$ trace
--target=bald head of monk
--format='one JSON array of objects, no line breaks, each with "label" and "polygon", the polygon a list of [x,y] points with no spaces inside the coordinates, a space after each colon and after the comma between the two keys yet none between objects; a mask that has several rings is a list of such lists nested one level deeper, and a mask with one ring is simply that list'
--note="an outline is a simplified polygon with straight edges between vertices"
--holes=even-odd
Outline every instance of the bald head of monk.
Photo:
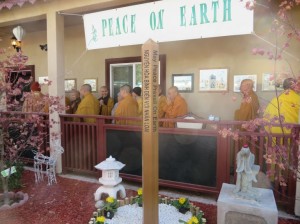
[{"label": "bald head of monk", "polygon": [[131,95],[132,90],[131,86],[126,84],[127,85],[123,85],[120,89],[120,92],[119,92],[122,99],[128,96],[129,95]]},{"label": "bald head of monk", "polygon": [[172,102],[173,102],[178,94],[179,94],[178,89],[176,86],[173,86],[169,88],[168,91],[168,99]]},{"label": "bald head of monk", "polygon": [[254,82],[250,79],[245,79],[243,80],[242,81],[240,87],[240,89],[241,93],[245,96],[249,96],[250,94],[253,90]]},{"label": "bald head of monk", "polygon": [[82,84],[80,91],[81,95],[85,96],[90,93],[91,93],[92,89],[90,84],[84,84],[83,86]]}]

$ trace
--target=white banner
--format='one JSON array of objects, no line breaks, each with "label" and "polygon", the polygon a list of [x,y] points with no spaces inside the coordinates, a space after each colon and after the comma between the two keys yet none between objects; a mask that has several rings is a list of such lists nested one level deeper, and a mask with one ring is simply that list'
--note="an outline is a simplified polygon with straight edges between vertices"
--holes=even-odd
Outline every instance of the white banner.
[{"label": "white banner", "polygon": [[235,35],[251,34],[253,31],[253,12],[245,8],[245,1],[235,0],[165,0],[120,8],[94,13],[84,15],[84,25],[87,50],[121,46],[142,44],[150,38],[158,42],[162,42],[183,40]]}]

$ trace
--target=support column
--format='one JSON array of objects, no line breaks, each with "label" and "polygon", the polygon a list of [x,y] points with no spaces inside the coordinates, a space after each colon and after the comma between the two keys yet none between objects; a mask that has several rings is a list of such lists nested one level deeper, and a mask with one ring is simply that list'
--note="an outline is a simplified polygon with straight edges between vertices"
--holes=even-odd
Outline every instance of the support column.
[{"label": "support column", "polygon": [[[49,80],[53,83],[49,87],[49,96],[62,96],[61,102],[64,106],[65,102],[64,81],[65,76],[64,67],[64,17],[61,15],[59,15],[54,11],[47,13],[47,38],[48,52],[47,50],[48,56],[48,74]],[[60,134],[59,114],[56,111],[49,116],[50,121],[54,121],[54,123],[50,129],[50,146],[53,144],[51,140],[51,134]],[[56,172],[61,173],[62,171],[62,166],[61,155],[57,161]]]},{"label": "support column", "polygon": [[159,204],[158,197],[159,162],[158,141],[158,78],[159,56],[158,44],[152,40],[148,40],[142,47],[142,54],[143,82],[143,115],[142,138],[142,162],[143,166],[142,168],[143,190],[143,224],[158,224],[159,219],[158,208]]}]

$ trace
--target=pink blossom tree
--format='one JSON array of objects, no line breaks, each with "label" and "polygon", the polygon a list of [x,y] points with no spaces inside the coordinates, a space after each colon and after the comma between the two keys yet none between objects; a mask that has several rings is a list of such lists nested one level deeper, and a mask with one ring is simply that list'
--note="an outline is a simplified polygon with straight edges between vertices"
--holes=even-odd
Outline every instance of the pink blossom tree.
[{"label": "pink blossom tree", "polygon": [[[65,107],[60,103],[62,97],[50,97],[44,94],[41,101],[34,101],[35,108],[41,108],[40,111],[24,115],[20,111],[22,101],[31,97],[33,93],[27,92],[23,92],[24,86],[29,87],[33,79],[24,79],[22,72],[19,72],[19,77],[13,76],[13,71],[22,71],[29,57],[24,55],[20,52],[12,54],[4,49],[0,49],[0,62],[0,129],[0,172],[9,168],[9,172],[6,177],[0,174],[4,196],[4,204],[9,204],[8,183],[11,176],[12,175],[10,167],[18,161],[24,151],[28,149],[33,149],[37,152],[44,153],[48,149],[48,137],[54,138],[58,137],[59,133],[54,133],[55,136],[49,136],[49,127],[53,124],[53,120],[49,122],[48,115],[40,112],[44,112],[42,109],[47,104],[50,113],[56,112],[61,113],[65,111]],[[52,83],[48,81],[46,85],[50,85]],[[18,101],[18,97],[22,96]],[[45,105],[41,106],[35,104]]]},{"label": "pink blossom tree", "polygon": [[[277,99],[277,104],[278,116],[267,119],[265,117],[246,122],[242,125],[242,129],[246,131],[253,132],[258,131],[269,136],[269,139],[276,139],[266,130],[278,125],[281,130],[282,138],[287,133],[291,132],[291,126],[286,124],[284,116],[281,115],[281,105],[278,99],[281,90],[277,89],[277,84],[281,83],[283,79],[291,77],[295,80],[292,85],[293,89],[300,90],[300,75],[295,72],[299,67],[295,69],[289,61],[291,57],[299,61],[299,59],[288,51],[293,46],[292,48],[299,47],[300,39],[300,33],[299,24],[295,23],[294,15],[296,15],[295,11],[299,13],[300,4],[300,0],[279,0],[281,1],[269,0],[258,1],[252,0],[240,0],[245,2],[245,7],[250,10],[261,7],[268,11],[268,15],[271,15],[273,21],[270,25],[270,31],[275,40],[274,42],[262,39],[266,43],[265,47],[254,47],[251,53],[259,57],[264,57],[268,60],[274,61],[273,72],[272,76],[276,84],[275,87],[275,96]],[[274,173],[274,169],[270,169],[267,171],[267,175],[272,178],[279,180],[281,186],[286,186],[287,182],[283,174],[285,170],[291,170],[295,179],[299,173],[298,162],[300,158],[300,153],[295,157],[289,155],[289,152],[295,144],[299,145],[298,134],[293,136],[294,140],[293,143],[285,144],[273,140],[272,145],[265,145],[265,152],[264,156],[266,163],[270,165],[270,167],[275,167],[279,169],[279,172]],[[241,130],[223,129],[218,132],[224,137],[230,137],[236,141],[240,141],[243,137]],[[284,61],[288,65],[288,69],[283,71],[279,70],[277,64]],[[290,94],[287,90],[284,94]],[[261,108],[261,112],[263,112],[265,108]],[[257,137],[251,136],[253,140]],[[299,66],[299,62],[295,65]],[[252,147],[256,147],[254,144]]]}]

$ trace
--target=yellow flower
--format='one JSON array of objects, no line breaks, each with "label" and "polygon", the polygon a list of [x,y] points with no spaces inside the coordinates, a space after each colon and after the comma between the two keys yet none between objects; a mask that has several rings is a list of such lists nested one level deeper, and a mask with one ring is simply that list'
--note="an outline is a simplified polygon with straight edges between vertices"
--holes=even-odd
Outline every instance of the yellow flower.
[{"label": "yellow flower", "polygon": [[188,221],[187,224],[198,224],[199,222],[198,218],[195,216],[191,217]]},{"label": "yellow flower", "polygon": [[95,221],[99,222],[103,222],[104,224],[105,220],[105,217],[103,216],[97,217],[97,220]]},{"label": "yellow flower", "polygon": [[106,202],[111,203],[113,203],[114,202],[114,198],[112,197],[107,197]]},{"label": "yellow flower", "polygon": [[199,222],[198,218],[194,216],[191,218],[193,223],[198,224]]},{"label": "yellow flower", "polygon": [[186,198],[179,198],[179,202],[182,206],[186,201]]},{"label": "yellow flower", "polygon": [[139,188],[137,192],[140,197],[143,193],[143,189],[141,188]]}]

